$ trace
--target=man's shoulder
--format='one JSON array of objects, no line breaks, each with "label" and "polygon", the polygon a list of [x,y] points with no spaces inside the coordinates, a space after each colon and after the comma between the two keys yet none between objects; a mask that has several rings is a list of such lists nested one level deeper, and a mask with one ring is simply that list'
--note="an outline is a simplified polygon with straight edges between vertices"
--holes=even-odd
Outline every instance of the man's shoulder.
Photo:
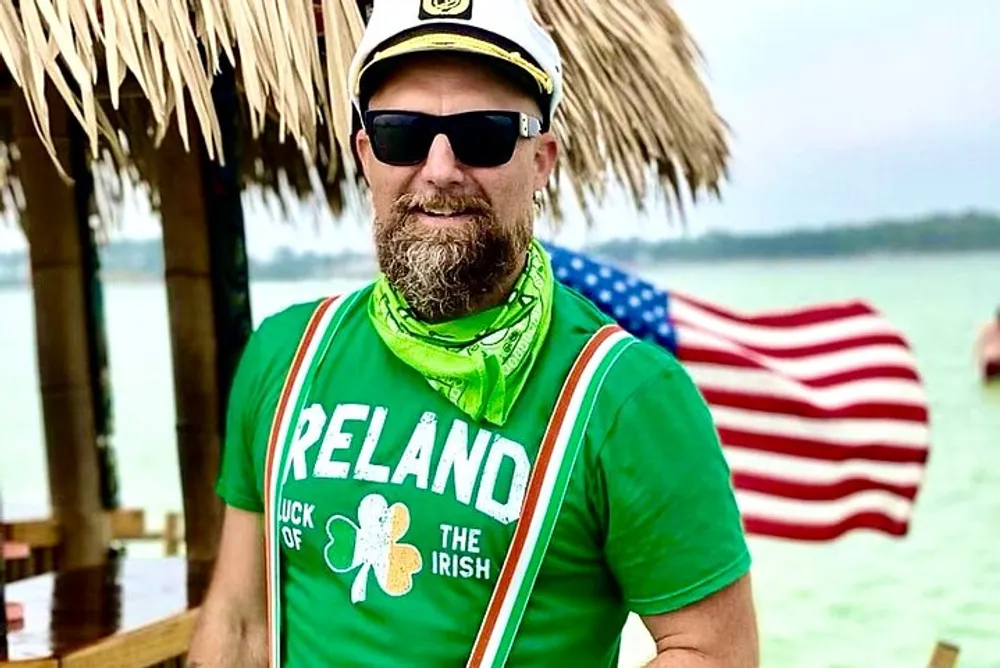
[{"label": "man's shoulder", "polygon": [[252,348],[257,359],[265,363],[269,363],[280,357],[292,357],[312,315],[323,299],[315,299],[289,305],[265,317],[252,334],[248,347]]},{"label": "man's shoulder", "polygon": [[[654,379],[665,379],[667,383],[674,379],[687,380],[686,371],[672,353],[658,344],[641,339],[635,339],[618,358],[604,381],[604,391],[613,396],[628,396]],[[579,339],[580,347],[601,328],[616,321],[602,311],[582,294],[567,286],[559,284],[557,288],[557,316],[561,321],[559,328],[564,335],[570,329]]]},{"label": "man's shoulder", "polygon": [[[290,346],[294,350],[297,343],[303,335],[310,320],[320,304],[330,297],[326,296],[305,301],[296,302],[281,309],[265,317],[252,335],[263,348],[284,350]],[[371,286],[366,286],[354,292],[338,293],[339,298],[347,298],[354,295],[360,295],[369,290]]]},{"label": "man's shoulder", "polygon": [[636,339],[623,351],[609,371],[605,380],[602,392],[613,406],[619,407],[642,394],[651,394],[656,396],[656,401],[666,405],[689,392],[693,382],[687,371],[672,353],[657,344],[641,339]]}]

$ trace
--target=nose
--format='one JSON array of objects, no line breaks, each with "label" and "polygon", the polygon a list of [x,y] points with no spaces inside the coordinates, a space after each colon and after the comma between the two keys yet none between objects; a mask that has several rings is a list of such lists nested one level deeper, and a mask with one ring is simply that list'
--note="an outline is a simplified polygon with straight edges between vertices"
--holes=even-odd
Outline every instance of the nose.
[{"label": "nose", "polygon": [[445,135],[441,134],[434,139],[422,168],[422,177],[429,183],[439,187],[446,187],[461,183],[465,180],[465,175],[458,160],[455,155],[449,141]]}]

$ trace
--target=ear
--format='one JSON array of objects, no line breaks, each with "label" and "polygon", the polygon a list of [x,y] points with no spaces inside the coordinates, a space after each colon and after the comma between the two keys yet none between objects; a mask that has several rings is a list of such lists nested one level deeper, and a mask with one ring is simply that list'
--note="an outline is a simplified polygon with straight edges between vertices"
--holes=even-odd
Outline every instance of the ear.
[{"label": "ear", "polygon": [[355,149],[362,166],[362,170],[366,181],[370,184],[368,176],[370,169],[374,157],[371,146],[371,141],[364,128],[362,128],[355,134]]},{"label": "ear", "polygon": [[535,169],[534,190],[539,191],[545,188],[556,165],[559,155],[559,146],[558,141],[554,133],[550,131],[539,136],[536,141],[534,160]]}]

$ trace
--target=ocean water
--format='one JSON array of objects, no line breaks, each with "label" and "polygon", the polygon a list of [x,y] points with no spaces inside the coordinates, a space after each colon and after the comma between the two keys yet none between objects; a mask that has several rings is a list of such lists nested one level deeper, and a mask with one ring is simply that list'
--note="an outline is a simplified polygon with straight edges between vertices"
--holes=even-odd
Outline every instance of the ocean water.
[{"label": "ocean water", "polygon": [[[739,310],[788,307],[846,298],[864,298],[884,312],[912,343],[931,402],[933,447],[909,536],[899,540],[868,532],[849,535],[833,543],[809,544],[752,538],[755,594],[762,633],[763,665],[796,668],[910,668],[926,664],[936,639],[959,644],[961,668],[1000,667],[1000,392],[980,386],[971,354],[976,330],[1000,303],[1000,254],[930,257],[872,257],[845,260],[725,263],[636,268],[656,283]],[[115,398],[115,445],[119,462],[123,505],[146,507],[154,519],[180,507],[165,288],[160,283],[106,285],[112,382]],[[48,498],[35,356],[32,300],[27,289],[0,290],[0,482],[5,516],[44,513]],[[253,283],[252,293],[255,322],[293,302],[353,287],[358,281],[333,280],[295,283]],[[623,665],[638,665],[651,651],[649,638],[634,618],[626,629]]]}]

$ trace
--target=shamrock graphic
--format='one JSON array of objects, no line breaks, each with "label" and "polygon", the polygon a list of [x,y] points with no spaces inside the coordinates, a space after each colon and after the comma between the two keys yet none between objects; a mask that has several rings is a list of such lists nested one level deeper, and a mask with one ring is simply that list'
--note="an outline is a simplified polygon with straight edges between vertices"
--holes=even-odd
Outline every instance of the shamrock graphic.
[{"label": "shamrock graphic", "polygon": [[366,601],[369,573],[374,572],[377,582],[385,593],[395,597],[408,593],[412,587],[413,575],[422,570],[422,558],[415,546],[398,542],[409,528],[410,518],[408,508],[402,503],[389,504],[381,494],[369,494],[359,503],[357,523],[342,515],[332,515],[325,526],[329,540],[324,551],[324,558],[329,568],[340,575],[358,570],[351,589],[351,601],[355,603]]}]

